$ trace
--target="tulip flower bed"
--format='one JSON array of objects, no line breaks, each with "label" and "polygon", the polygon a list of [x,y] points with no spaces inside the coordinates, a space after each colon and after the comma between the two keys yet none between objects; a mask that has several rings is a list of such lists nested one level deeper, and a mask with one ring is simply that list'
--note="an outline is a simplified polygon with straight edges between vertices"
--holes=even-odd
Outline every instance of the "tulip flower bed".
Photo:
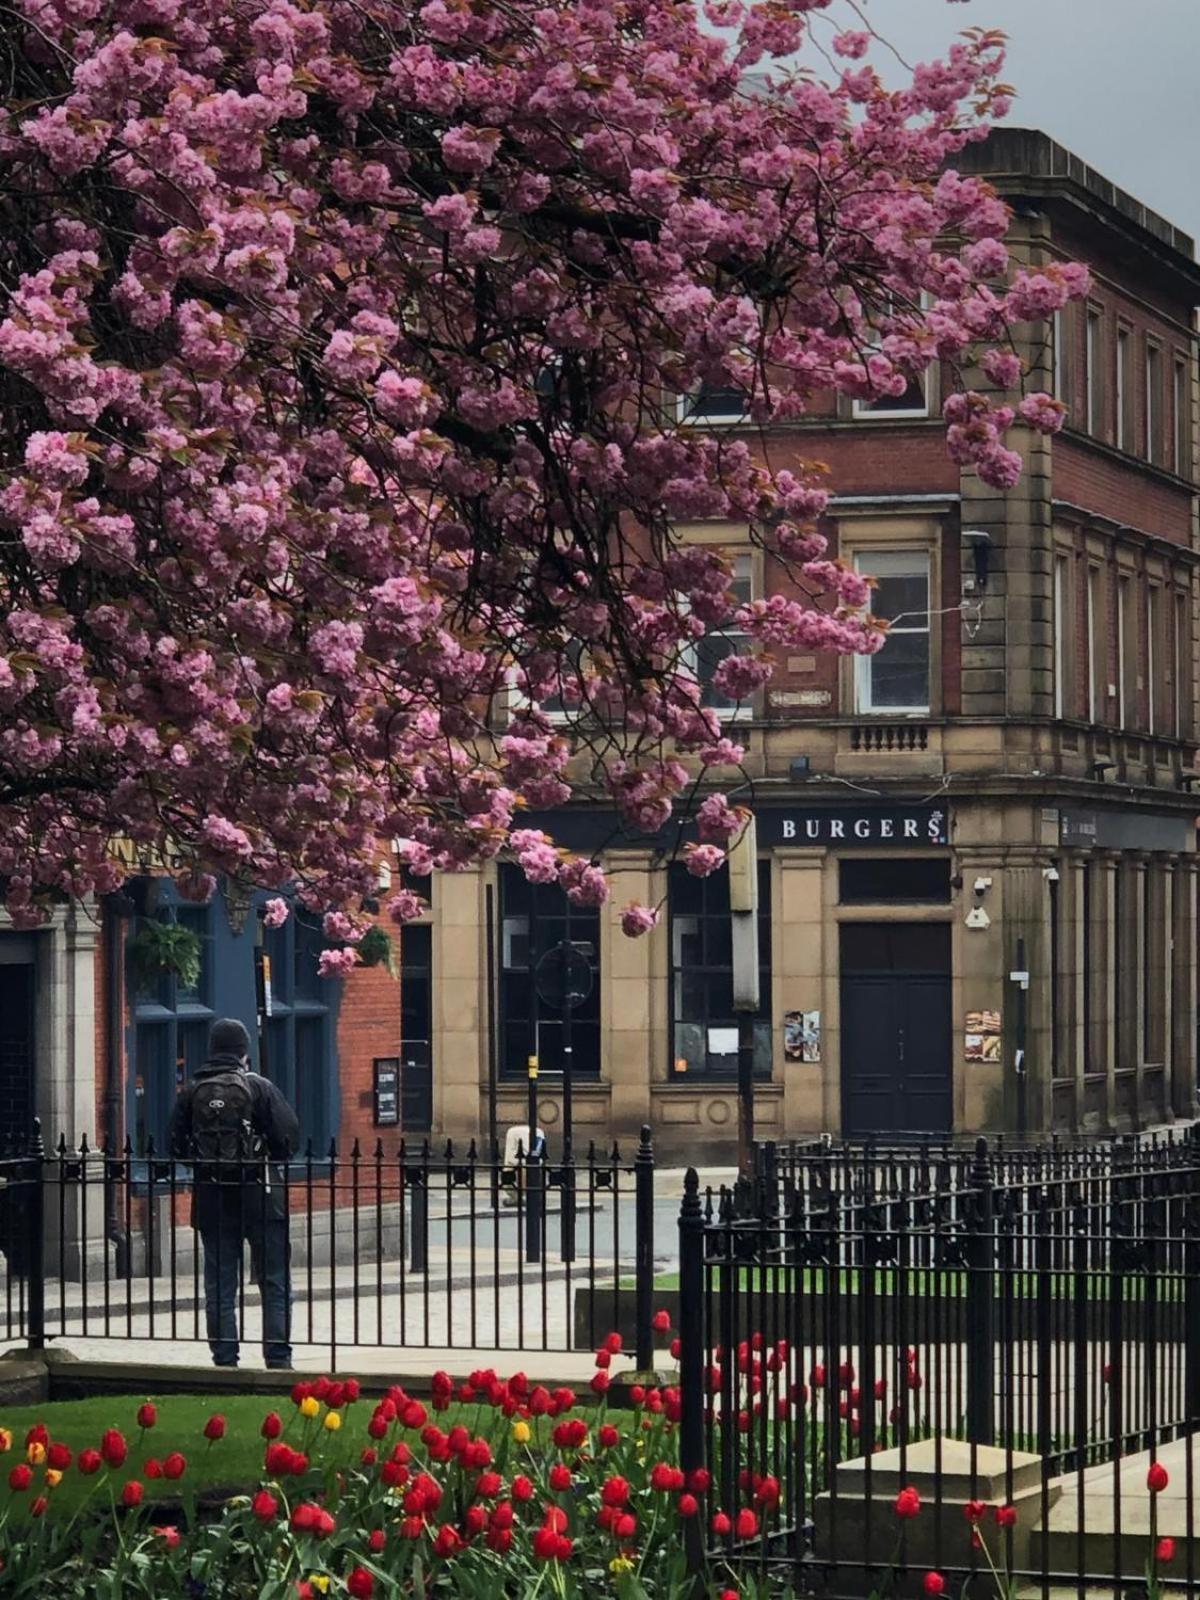
[{"label": "tulip flower bed", "polygon": [[[670,1387],[638,1391],[634,1410],[609,1415],[605,1401],[609,1363],[621,1340],[613,1334],[598,1356],[585,1407],[573,1392],[481,1370],[460,1384],[439,1373],[428,1404],[393,1386],[381,1400],[365,1400],[355,1382],[300,1381],[277,1411],[258,1401],[254,1420],[214,1412],[187,1437],[166,1434],[154,1406],[141,1406],[80,1448],[45,1422],[1,1436],[9,1492],[0,1512],[0,1579],[6,1597],[54,1594],[56,1600],[115,1599],[306,1600],[332,1596],[530,1596],[544,1590],[556,1596],[680,1597],[689,1590],[682,1547],[685,1522],[732,1517],[747,1537],[770,1507],[714,1507],[706,1473],[686,1482],[677,1464],[678,1391]],[[241,1478],[238,1491],[206,1505],[204,1484]],[[729,1600],[753,1591],[714,1573],[710,1591]]]}]

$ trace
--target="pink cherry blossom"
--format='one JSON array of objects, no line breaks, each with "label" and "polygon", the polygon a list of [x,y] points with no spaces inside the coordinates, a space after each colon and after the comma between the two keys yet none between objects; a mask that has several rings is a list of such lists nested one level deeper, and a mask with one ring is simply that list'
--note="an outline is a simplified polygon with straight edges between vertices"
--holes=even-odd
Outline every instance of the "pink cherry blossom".
[{"label": "pink cherry blossom", "polygon": [[657,910],[632,902],[621,911],[621,928],[628,937],[639,937],[650,931],[658,922]]},{"label": "pink cherry blossom", "polygon": [[[1021,394],[1013,322],[1043,319],[1088,290],[1085,267],[1013,268],[1004,245],[1009,212],[992,187],[954,162],[1007,106],[1000,36],[977,29],[908,74],[860,28],[835,32],[831,73],[825,4],[671,0],[514,0],[505,8],[437,0],[403,10],[220,0],[21,0],[10,21],[0,368],[14,405],[0,448],[0,869],[13,920],[34,927],[63,896],[87,898],[118,886],[129,841],[203,898],[220,873],[271,892],[263,921],[279,926],[290,894],[328,922],[322,972],[348,973],[393,840],[411,872],[459,871],[502,856],[584,906],[605,903],[604,867],[560,848],[529,816],[581,796],[607,799],[620,829],[654,835],[705,794],[689,871],[718,868],[737,813],[721,793],[745,757],[694,681],[695,642],[708,630],[736,628],[747,644],[715,673],[722,695],[758,706],[779,658],[874,652],[883,641],[862,576],[829,559],[818,523],[838,486],[814,468],[772,466],[758,433],[841,396],[894,395],[936,363],[949,375],[945,441],[953,459],[999,488],[1020,475],[1016,423],[1052,433],[1062,414],[1049,396]],[[740,525],[790,582],[739,605],[725,557],[679,531],[697,518]],[[740,389],[745,419],[709,427],[685,416],[701,385]],[[392,920],[409,921],[423,904],[407,887],[387,902]],[[646,932],[637,907],[621,915],[627,932]],[[989,393],[963,386],[982,367]]]},{"label": "pink cherry blossom", "polygon": [[283,926],[286,922],[290,913],[289,903],[285,899],[278,897],[273,897],[266,902],[263,915],[263,922],[265,927],[273,929]]}]

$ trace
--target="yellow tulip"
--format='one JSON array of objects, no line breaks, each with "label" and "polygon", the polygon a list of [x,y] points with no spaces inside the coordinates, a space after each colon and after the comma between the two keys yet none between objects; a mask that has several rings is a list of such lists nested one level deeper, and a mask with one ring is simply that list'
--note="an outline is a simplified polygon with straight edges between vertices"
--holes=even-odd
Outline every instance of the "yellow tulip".
[{"label": "yellow tulip", "polygon": [[521,1419],[513,1424],[512,1435],[516,1443],[521,1444],[529,1443],[532,1435],[529,1424]]},{"label": "yellow tulip", "polygon": [[609,1566],[610,1573],[615,1575],[627,1572],[632,1570],[634,1563],[629,1558],[621,1556],[616,1556],[610,1561]]},{"label": "yellow tulip", "polygon": [[55,1488],[61,1482],[63,1474],[61,1470],[53,1469],[47,1469],[45,1476],[45,1480],[48,1487]]},{"label": "yellow tulip", "polygon": [[339,1430],[342,1424],[342,1420],[340,1414],[335,1411],[329,1411],[324,1419],[324,1426],[326,1430],[333,1432]]},{"label": "yellow tulip", "polygon": [[11,1449],[13,1441],[12,1433],[6,1429],[0,1428],[0,1453],[5,1453]]},{"label": "yellow tulip", "polygon": [[330,1586],[330,1578],[327,1574],[312,1573],[309,1577],[309,1582],[312,1587],[322,1593],[327,1593]]},{"label": "yellow tulip", "polygon": [[301,1401],[299,1409],[302,1415],[308,1418],[314,1417],[319,1414],[320,1404],[314,1396],[309,1396]]},{"label": "yellow tulip", "polygon": [[45,1460],[46,1454],[45,1446],[39,1442],[33,1441],[27,1448],[27,1460],[34,1465],[39,1465]]}]

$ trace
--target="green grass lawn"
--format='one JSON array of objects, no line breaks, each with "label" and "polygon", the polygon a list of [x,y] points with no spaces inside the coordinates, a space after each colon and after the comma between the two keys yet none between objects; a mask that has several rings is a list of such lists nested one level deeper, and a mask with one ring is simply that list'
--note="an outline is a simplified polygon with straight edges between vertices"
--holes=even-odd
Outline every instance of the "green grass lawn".
[{"label": "green grass lawn", "polygon": [[[263,1475],[262,1418],[276,1409],[285,1424],[284,1440],[301,1449],[301,1417],[286,1394],[273,1400],[262,1396],[172,1395],[156,1400],[158,1424],[141,1436],[135,1418],[144,1396],[104,1396],[38,1405],[0,1408],[0,1425],[14,1434],[12,1450],[0,1458],[0,1509],[11,1500],[25,1508],[39,1490],[42,1469],[35,1467],[35,1487],[27,1493],[13,1493],[7,1480],[12,1466],[25,1459],[25,1436],[33,1423],[45,1422],[52,1439],[67,1444],[77,1456],[82,1447],[98,1448],[104,1430],[115,1427],[123,1433],[130,1447],[127,1462],[110,1476],[118,1491],[127,1478],[142,1480],[147,1498],[178,1502],[185,1484],[197,1495],[218,1488],[240,1491],[257,1484]],[[363,1448],[372,1442],[365,1433],[374,1402],[364,1398],[342,1411],[343,1427],[322,1441],[322,1460],[339,1465],[357,1461]],[[74,1463],[51,1493],[56,1508],[72,1509],[94,1489],[99,1477],[81,1477]],[[178,1449],[188,1461],[185,1478],[177,1481],[145,1478],[144,1463],[148,1457],[162,1458]],[[217,1411],[227,1419],[225,1438],[211,1444],[202,1436],[206,1420]],[[436,1419],[442,1427],[474,1420],[474,1408],[454,1408]],[[100,1489],[96,1498],[106,1501],[109,1489]]]}]

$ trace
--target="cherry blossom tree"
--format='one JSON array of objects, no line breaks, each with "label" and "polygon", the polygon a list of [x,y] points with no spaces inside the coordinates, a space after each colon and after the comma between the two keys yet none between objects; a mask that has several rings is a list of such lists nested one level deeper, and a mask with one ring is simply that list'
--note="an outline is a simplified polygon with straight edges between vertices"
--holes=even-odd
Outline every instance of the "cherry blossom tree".
[{"label": "cherry blossom tree", "polygon": [[[864,579],[828,557],[814,526],[829,493],[818,473],[773,468],[768,430],[825,396],[897,394],[931,363],[987,374],[984,393],[958,387],[946,405],[949,450],[991,484],[1011,485],[1021,471],[1009,428],[1056,429],[1062,410],[1048,395],[1025,394],[1009,330],[1084,291],[1081,269],[1010,273],[1004,207],[984,181],[954,171],[954,155],[1005,110],[1001,36],[976,28],[897,90],[864,60],[868,34],[839,28],[822,0],[650,0],[10,0],[3,9],[7,95],[0,123],[0,865],[11,916],[32,925],[60,898],[113,890],[133,854],[173,865],[185,894],[210,895],[216,875],[301,891],[351,941],[382,850],[400,838],[416,871],[459,867],[508,849],[532,876],[593,904],[608,893],[603,871],[521,825],[521,810],[566,802],[583,745],[586,774],[632,828],[657,829],[703,785],[693,869],[712,871],[740,820],[722,793],[741,758],[688,670],[697,635],[733,622],[754,644],[718,671],[725,695],[759,691],[777,651],[872,651],[882,640]],[[737,604],[726,560],[676,531],[699,518],[735,521],[796,579],[795,595]],[[755,430],[696,429],[680,419],[698,385],[740,388]],[[399,921],[418,909],[406,890],[389,907]],[[626,930],[643,932],[652,915],[632,907]]]}]

